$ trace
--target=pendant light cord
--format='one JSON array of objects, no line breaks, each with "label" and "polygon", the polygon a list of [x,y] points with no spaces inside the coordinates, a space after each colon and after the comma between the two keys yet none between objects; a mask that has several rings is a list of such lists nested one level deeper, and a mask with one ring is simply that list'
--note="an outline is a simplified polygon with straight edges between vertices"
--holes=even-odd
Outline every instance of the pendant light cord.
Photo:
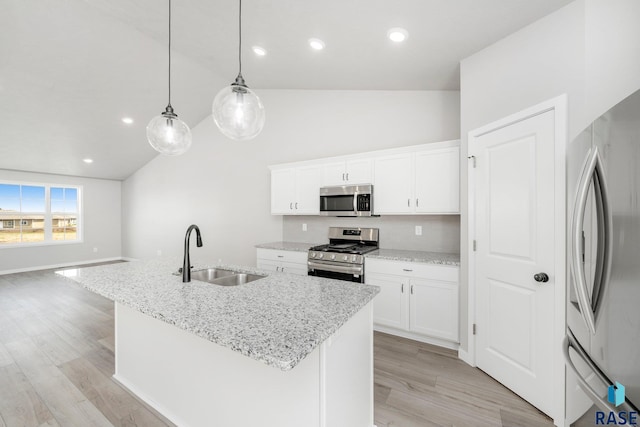
[{"label": "pendant light cord", "polygon": [[168,68],[168,105],[171,106],[171,0],[168,0],[169,6],[169,30],[168,35],[169,33],[168,54],[169,61]]},{"label": "pendant light cord", "polygon": [[242,45],[242,18],[241,20],[242,12],[242,0],[239,0],[239,51],[238,55],[239,63],[239,75],[241,75],[242,67],[241,51]]}]

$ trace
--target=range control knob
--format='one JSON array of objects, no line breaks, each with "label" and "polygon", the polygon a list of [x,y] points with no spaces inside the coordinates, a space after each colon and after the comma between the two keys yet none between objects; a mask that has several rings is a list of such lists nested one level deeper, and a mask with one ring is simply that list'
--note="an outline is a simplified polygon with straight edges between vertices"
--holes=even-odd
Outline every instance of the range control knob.
[{"label": "range control knob", "polygon": [[311,252],[310,255],[311,258],[315,258],[316,257],[316,253],[315,252]]},{"label": "range control knob", "polygon": [[352,262],[356,262],[357,258],[357,255],[352,255],[351,260]]},{"label": "range control knob", "polygon": [[348,260],[348,256],[346,255],[344,255],[342,259],[344,260],[342,261],[347,261]]},{"label": "range control knob", "polygon": [[319,253],[318,256],[318,258],[323,258],[324,256],[324,254],[323,253]]},{"label": "range control knob", "polygon": [[330,257],[331,260],[335,260],[335,254],[331,254]]}]

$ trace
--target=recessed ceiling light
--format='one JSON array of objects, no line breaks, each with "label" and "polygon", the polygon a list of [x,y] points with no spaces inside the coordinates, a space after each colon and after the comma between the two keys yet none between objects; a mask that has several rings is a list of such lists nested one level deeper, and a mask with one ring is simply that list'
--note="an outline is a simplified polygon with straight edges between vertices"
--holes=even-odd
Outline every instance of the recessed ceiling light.
[{"label": "recessed ceiling light", "polygon": [[393,41],[396,42],[401,42],[407,39],[408,37],[408,31],[402,28],[391,28],[387,33],[388,38]]},{"label": "recessed ceiling light", "polygon": [[122,117],[122,122],[126,124],[131,124],[133,123],[133,119],[129,117],[124,117],[123,119]]},{"label": "recessed ceiling light", "polygon": [[253,46],[252,49],[256,55],[261,56],[265,56],[267,53],[267,51],[263,48],[259,46]]},{"label": "recessed ceiling light", "polygon": [[83,159],[83,163],[84,162],[88,164],[89,164],[93,163],[93,159],[88,158],[84,158],[86,159]]},{"label": "recessed ceiling light", "polygon": [[311,48],[312,48],[315,50],[321,50],[325,48],[325,43],[321,40],[316,38],[312,38],[308,40],[308,42]]}]

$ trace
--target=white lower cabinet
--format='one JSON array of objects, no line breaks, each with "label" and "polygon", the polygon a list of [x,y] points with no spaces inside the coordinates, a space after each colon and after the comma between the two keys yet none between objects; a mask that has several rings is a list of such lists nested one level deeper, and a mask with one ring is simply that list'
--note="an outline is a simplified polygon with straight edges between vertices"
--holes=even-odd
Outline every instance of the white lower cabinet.
[{"label": "white lower cabinet", "polygon": [[381,325],[401,329],[408,329],[408,310],[406,307],[408,294],[404,293],[405,288],[404,279],[393,276],[365,272],[365,280],[367,284],[378,286],[380,287],[380,292],[374,299],[374,324]]},{"label": "white lower cabinet", "polygon": [[458,283],[445,282],[413,277],[410,281],[409,316],[410,331],[455,342],[458,342]]},{"label": "white lower cabinet", "polygon": [[455,348],[459,340],[459,300],[458,267],[420,263],[384,260],[367,258],[365,265],[365,279],[367,284],[379,286],[381,290],[374,300],[374,325],[377,330],[439,345]]},{"label": "white lower cabinet", "polygon": [[291,273],[289,274],[307,275],[308,271],[307,264],[307,252],[290,251],[282,250],[258,248],[257,251],[257,268],[269,271]]}]

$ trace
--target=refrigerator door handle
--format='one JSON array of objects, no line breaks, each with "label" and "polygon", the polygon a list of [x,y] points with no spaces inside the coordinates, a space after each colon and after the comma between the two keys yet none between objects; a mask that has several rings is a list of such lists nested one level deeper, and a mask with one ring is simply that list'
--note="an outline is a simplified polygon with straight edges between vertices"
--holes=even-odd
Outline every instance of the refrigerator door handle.
[{"label": "refrigerator door handle", "polygon": [[639,411],[627,400],[621,405],[617,407],[610,403],[598,394],[588,383],[575,366],[570,357],[569,351],[571,347],[576,353],[588,366],[594,373],[602,383],[608,387],[612,383],[591,360],[582,347],[578,343],[572,333],[568,330],[563,343],[563,351],[566,366],[574,373],[578,381],[580,387],[601,410],[613,412],[617,414],[621,411]]},{"label": "refrigerator door handle", "polygon": [[[598,148],[594,147],[587,159],[578,187],[576,200],[573,213],[571,233],[571,259],[570,266],[574,281],[574,286],[581,314],[588,328],[593,335],[596,331],[595,324],[602,293],[608,281],[611,264],[612,232],[608,195],[608,191],[604,179],[604,173]],[[591,183],[593,183],[594,189],[598,227],[598,243],[596,263],[596,270],[594,280],[594,291],[592,295],[588,295],[588,287],[582,263],[582,255],[584,216]]]}]

